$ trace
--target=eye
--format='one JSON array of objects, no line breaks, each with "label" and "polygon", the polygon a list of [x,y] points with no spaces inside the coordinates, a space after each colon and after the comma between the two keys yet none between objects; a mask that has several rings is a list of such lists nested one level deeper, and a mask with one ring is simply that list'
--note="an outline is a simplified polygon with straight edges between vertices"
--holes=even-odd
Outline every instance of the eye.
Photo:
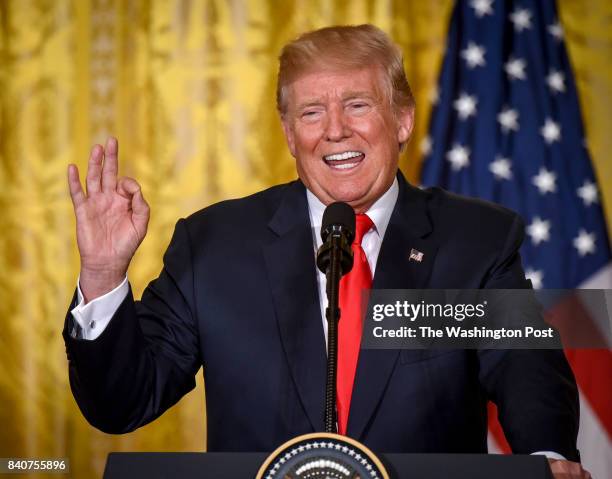
[{"label": "eye", "polygon": [[306,121],[314,121],[320,117],[322,113],[320,110],[305,110],[300,114],[301,119],[302,119]]},{"label": "eye", "polygon": [[356,101],[351,103],[348,105],[348,110],[354,113],[363,113],[368,111],[370,107],[370,105],[366,102],[360,101]]}]

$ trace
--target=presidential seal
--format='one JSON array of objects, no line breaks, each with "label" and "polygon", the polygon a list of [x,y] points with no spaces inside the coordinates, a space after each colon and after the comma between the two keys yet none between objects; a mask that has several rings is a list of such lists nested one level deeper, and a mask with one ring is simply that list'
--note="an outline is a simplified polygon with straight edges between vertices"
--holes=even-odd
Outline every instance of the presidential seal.
[{"label": "presidential seal", "polygon": [[389,475],[380,461],[367,447],[348,437],[330,433],[311,433],[294,438],[277,448],[266,460],[258,471],[256,479],[389,479]]}]

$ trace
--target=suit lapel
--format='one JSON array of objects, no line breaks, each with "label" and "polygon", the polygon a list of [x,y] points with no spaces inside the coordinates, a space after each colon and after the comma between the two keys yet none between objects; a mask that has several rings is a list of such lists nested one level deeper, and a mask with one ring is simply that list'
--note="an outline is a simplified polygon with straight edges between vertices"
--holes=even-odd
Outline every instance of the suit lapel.
[{"label": "suit lapel", "polygon": [[[399,172],[398,179],[400,188],[397,201],[384,237],[376,268],[372,289],[426,289],[438,247],[428,237],[432,227],[427,215],[426,194],[408,184]],[[370,420],[375,413],[398,359],[400,350],[362,349],[360,353],[352,398],[348,427],[348,435],[360,439],[364,433]],[[417,261],[410,258],[411,250],[422,253],[422,261]],[[412,352],[418,355],[422,352],[417,350]]]},{"label": "suit lapel", "polygon": [[326,359],[326,353],[319,300],[313,242],[305,190],[299,181],[290,185],[278,209],[269,224],[270,229],[277,235],[276,239],[263,248],[281,338],[292,376],[302,404],[315,432],[323,429]]}]

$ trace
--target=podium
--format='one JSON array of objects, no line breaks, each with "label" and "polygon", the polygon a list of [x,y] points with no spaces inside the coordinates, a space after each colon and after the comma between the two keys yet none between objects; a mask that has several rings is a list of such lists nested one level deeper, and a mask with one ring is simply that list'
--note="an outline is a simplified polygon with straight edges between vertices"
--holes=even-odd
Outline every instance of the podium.
[{"label": "podium", "polygon": [[[263,453],[111,453],[108,457],[103,478],[110,479],[250,479],[255,478],[256,472],[269,454]],[[455,479],[514,479],[553,479],[545,456],[515,455],[453,454],[377,454],[393,479],[434,479],[448,477]]]}]

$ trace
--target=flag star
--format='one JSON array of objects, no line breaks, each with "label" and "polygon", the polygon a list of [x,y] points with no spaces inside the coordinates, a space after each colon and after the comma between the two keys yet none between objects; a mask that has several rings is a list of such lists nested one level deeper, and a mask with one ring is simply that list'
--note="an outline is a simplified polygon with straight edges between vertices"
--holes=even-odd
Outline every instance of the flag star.
[{"label": "flag star", "polygon": [[446,156],[447,160],[451,163],[451,169],[457,171],[468,166],[470,161],[469,158],[470,151],[469,148],[456,144],[455,144],[452,149],[447,152]]},{"label": "flag star", "polygon": [[519,115],[517,110],[510,108],[505,108],[497,115],[497,119],[501,126],[502,131],[506,134],[509,130],[518,131],[519,127],[518,119]]},{"label": "flag star", "polygon": [[525,271],[525,277],[531,281],[534,289],[541,289],[543,286],[543,277],[544,275],[542,270],[535,270],[530,268]]},{"label": "flag star", "polygon": [[476,114],[476,110],[477,100],[475,96],[471,96],[463,92],[458,99],[453,103],[455,110],[457,110],[459,116],[462,121]]},{"label": "flag star", "polygon": [[551,144],[555,142],[560,140],[561,136],[561,132],[559,124],[554,122],[551,118],[547,118],[545,123],[540,130],[540,132],[544,139],[547,144]]},{"label": "flag star", "polygon": [[546,78],[546,81],[552,93],[561,92],[565,92],[565,79],[564,74],[556,70],[552,70]]},{"label": "flag star", "polygon": [[471,0],[470,5],[474,10],[477,17],[481,18],[486,15],[490,15],[493,13],[492,4],[493,0]]},{"label": "flag star", "polygon": [[510,14],[510,21],[513,23],[515,31],[521,32],[522,30],[531,28],[531,12],[527,9],[517,9]]},{"label": "flag star", "polygon": [[470,41],[466,49],[462,50],[461,54],[462,58],[466,61],[467,65],[470,69],[479,66],[484,66],[485,64],[484,56],[486,51],[484,47],[478,45]]},{"label": "flag star", "polygon": [[585,180],[583,185],[577,189],[577,193],[579,197],[583,200],[585,206],[589,206],[594,203],[598,203],[598,193],[597,186],[592,181]]},{"label": "flag star", "polygon": [[563,29],[559,22],[557,21],[556,23],[552,24],[547,27],[548,32],[558,41],[560,41],[563,37]]},{"label": "flag star", "polygon": [[505,63],[504,68],[507,74],[511,80],[519,79],[522,80],[526,79],[525,68],[526,68],[526,64],[525,60],[518,58],[511,58]]},{"label": "flag star", "polygon": [[553,172],[542,167],[537,175],[533,177],[532,182],[538,189],[541,195],[551,192],[551,193],[556,191],[556,174]]},{"label": "flag star", "polygon": [[491,162],[489,166],[489,169],[493,174],[497,180],[508,180],[512,179],[511,163],[509,159],[502,157],[496,157],[495,161]]},{"label": "flag star", "polygon": [[421,153],[425,156],[429,155],[431,153],[433,144],[432,143],[431,137],[427,134],[422,140],[420,144],[420,149]]},{"label": "flag star", "polygon": [[532,222],[527,228],[527,233],[531,238],[532,243],[537,246],[540,242],[547,241],[550,239],[550,220],[543,220],[539,217],[535,217]]},{"label": "flag star", "polygon": [[585,230],[581,229],[577,237],[573,241],[573,246],[577,249],[580,256],[582,257],[586,255],[595,253],[595,233],[589,233]]}]

